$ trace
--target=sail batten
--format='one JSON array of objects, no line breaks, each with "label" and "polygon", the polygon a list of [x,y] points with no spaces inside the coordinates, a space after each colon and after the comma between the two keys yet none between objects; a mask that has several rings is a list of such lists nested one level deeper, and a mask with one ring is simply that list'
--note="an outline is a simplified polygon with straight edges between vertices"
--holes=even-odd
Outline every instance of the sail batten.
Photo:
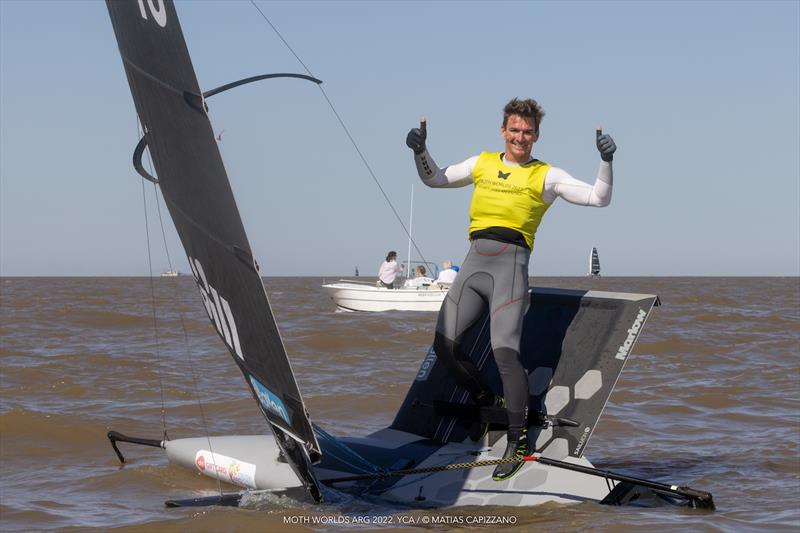
[{"label": "sail batten", "polygon": [[150,80],[160,85],[165,88],[174,92],[182,96],[185,92],[165,82],[157,77],[152,75],[125,56],[123,54],[122,59],[125,64],[139,73]]},{"label": "sail batten", "polygon": [[322,498],[310,465],[320,459],[321,451],[308,416],[247,237],[219,151],[172,0],[149,2],[133,0],[107,0],[107,5],[137,112],[144,131],[160,189],[185,251],[207,315],[243,375],[288,462],[315,499]]}]

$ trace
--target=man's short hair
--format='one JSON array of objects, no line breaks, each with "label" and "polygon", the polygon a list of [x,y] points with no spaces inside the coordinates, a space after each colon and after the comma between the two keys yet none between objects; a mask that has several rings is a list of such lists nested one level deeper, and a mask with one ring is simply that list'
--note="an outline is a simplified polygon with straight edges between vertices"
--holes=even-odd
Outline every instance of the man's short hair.
[{"label": "man's short hair", "polygon": [[512,115],[517,115],[532,119],[535,125],[535,129],[538,134],[540,123],[545,114],[537,102],[533,99],[521,100],[514,98],[506,104],[504,108],[503,127],[507,125],[508,118]]}]

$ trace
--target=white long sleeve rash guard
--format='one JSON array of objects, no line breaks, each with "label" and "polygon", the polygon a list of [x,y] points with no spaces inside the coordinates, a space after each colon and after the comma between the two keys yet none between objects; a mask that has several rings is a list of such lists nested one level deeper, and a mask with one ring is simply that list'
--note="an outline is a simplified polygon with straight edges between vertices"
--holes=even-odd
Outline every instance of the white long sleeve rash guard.
[{"label": "white long sleeve rash guard", "polygon": [[[560,168],[551,166],[546,174],[542,198],[545,203],[551,204],[559,197],[571,203],[584,206],[601,207],[607,206],[611,202],[613,179],[613,171],[611,162],[601,161],[594,185],[590,185],[573,177],[567,172]],[[450,188],[463,187],[473,183],[473,170],[479,156],[474,156],[458,164],[442,168],[438,167],[426,148],[421,154],[415,154],[415,161],[419,176],[427,186],[437,188]],[[518,166],[517,164],[508,162],[503,155],[504,164],[511,166]]]}]

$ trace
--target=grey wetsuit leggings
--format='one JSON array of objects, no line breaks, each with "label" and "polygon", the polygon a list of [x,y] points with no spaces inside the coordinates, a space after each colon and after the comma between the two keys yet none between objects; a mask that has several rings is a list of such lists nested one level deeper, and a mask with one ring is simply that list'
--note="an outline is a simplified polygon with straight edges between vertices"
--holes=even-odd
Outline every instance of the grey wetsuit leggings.
[{"label": "grey wetsuit leggings", "polygon": [[509,431],[519,431],[527,427],[528,392],[527,373],[522,365],[519,353],[523,318],[529,306],[528,281],[529,250],[522,246],[479,238],[473,240],[466,258],[442,305],[438,318],[434,343],[436,354],[459,385],[466,389],[480,406],[492,402],[493,394],[482,381],[478,369],[461,348],[464,333],[488,310],[490,314],[491,347],[501,376],[509,421]]}]

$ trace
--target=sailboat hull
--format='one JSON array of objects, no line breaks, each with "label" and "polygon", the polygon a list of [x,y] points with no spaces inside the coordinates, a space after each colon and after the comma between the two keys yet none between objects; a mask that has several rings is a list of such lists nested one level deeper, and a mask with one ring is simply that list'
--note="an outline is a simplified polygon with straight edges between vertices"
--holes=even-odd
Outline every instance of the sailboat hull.
[{"label": "sailboat hull", "polygon": [[[391,426],[366,436],[336,438],[314,424],[313,429],[321,448],[320,461],[309,466],[309,473],[321,489],[318,500],[329,489],[414,507],[447,507],[477,505],[527,506],[553,502],[564,503],[593,502],[615,505],[629,504],[651,506],[667,503],[714,509],[711,494],[594,469],[583,451],[652,307],[659,302],[655,295],[536,288],[530,293],[534,304],[526,315],[522,346],[529,372],[530,406],[529,442],[538,460],[525,463],[515,476],[499,483],[492,479],[493,467],[479,464],[502,456],[507,444],[504,420],[494,420],[495,414],[474,408],[444,374],[432,349],[426,354],[405,401]],[[290,491],[304,486],[277,443],[268,435],[179,439],[162,443],[171,462],[194,471],[251,490]],[[497,385],[496,369],[490,364],[488,328],[478,323],[464,345],[475,347],[474,360],[489,382]],[[468,437],[468,429],[478,421],[491,422],[492,430],[478,443]],[[690,499],[678,493],[690,491]]]},{"label": "sailboat hull", "polygon": [[287,462],[279,459],[281,452],[272,435],[252,435],[250,436],[227,436],[186,438],[167,441],[164,445],[167,455],[171,463],[222,481],[245,488],[254,489],[284,489],[303,486]]},{"label": "sailboat hull", "polygon": [[[659,299],[653,295],[583,291],[535,287],[531,292],[532,307],[526,315],[521,346],[528,377],[532,412],[528,439],[535,452],[545,457],[577,465],[592,466],[582,454],[648,315]],[[315,478],[321,482],[342,477],[474,462],[502,457],[507,439],[501,423],[477,444],[467,437],[475,415],[469,413],[470,402],[449,376],[431,348],[424,358],[404,403],[391,426],[364,437],[333,438],[315,425],[314,430],[322,450],[321,461],[311,467]],[[333,484],[335,488],[416,506],[503,505],[516,506],[555,502],[603,501],[612,493],[617,483],[603,477],[535,463],[526,463],[518,474],[503,483],[491,480],[493,467],[480,467]],[[165,444],[171,460],[196,471],[246,488],[277,490],[300,486],[289,465],[279,460],[279,448],[269,435],[186,439]],[[490,355],[490,333],[486,316],[463,341],[486,382],[501,391],[498,372]],[[384,294],[403,292],[383,289]]]},{"label": "sailboat hull", "polygon": [[[351,493],[378,496],[389,501],[410,505],[436,507],[474,505],[498,505],[511,506],[536,505],[549,502],[574,503],[585,501],[602,502],[617,484],[599,477],[528,462],[516,476],[504,482],[492,481],[492,466],[442,472],[417,474],[396,478],[340,483],[334,488]],[[278,491],[302,486],[288,464],[279,460],[279,450],[273,438],[267,435],[177,439],[166,443],[167,455],[172,463],[246,489]],[[405,466],[412,463],[416,469],[459,462],[471,462],[501,457],[505,446],[505,437],[490,446],[485,443],[461,443],[435,444],[408,433],[387,429],[366,437],[340,439],[344,444],[365,459],[376,464]],[[363,474],[363,470],[330,466],[345,464],[335,461],[316,466],[313,471],[320,481],[356,474]],[[585,458],[568,458],[569,463],[591,467],[591,463]]]}]

